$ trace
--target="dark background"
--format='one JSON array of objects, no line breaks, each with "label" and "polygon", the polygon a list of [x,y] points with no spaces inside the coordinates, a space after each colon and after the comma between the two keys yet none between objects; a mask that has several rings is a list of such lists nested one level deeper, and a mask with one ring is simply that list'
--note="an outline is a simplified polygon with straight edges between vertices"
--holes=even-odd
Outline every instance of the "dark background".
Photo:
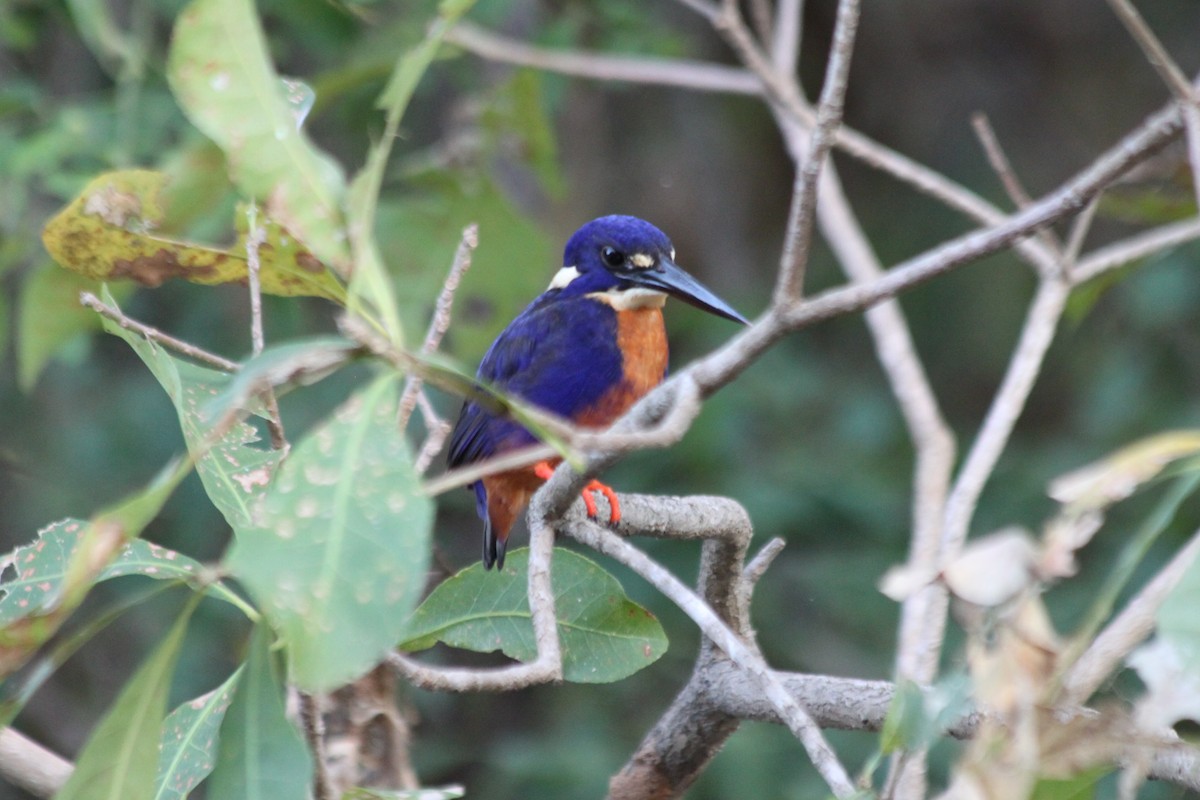
[{"label": "dark background", "polygon": [[[444,348],[472,369],[492,336],[550,280],[566,237],[583,221],[608,212],[644,215],[673,237],[680,262],[751,318],[767,304],[793,175],[769,115],[756,99],[603,84],[512,70],[448,48],[421,85],[403,125],[380,211],[384,257],[396,273],[412,337],[418,337],[463,225],[479,221],[481,244]],[[98,172],[124,166],[168,167],[180,159],[214,157],[172,101],[162,73],[176,1],[111,2],[114,18],[146,52],[140,77],[87,43],[88,24],[61,2],[0,2],[0,548],[16,547],[53,519],[87,514],[143,484],[182,444],[173,410],[160,388],[123,342],[91,332],[72,302],[80,282],[50,263],[38,239],[43,222]],[[634,456],[606,476],[620,490],[656,493],[714,493],[735,497],[750,511],[760,544],[781,535],[789,545],[762,582],[753,609],[761,644],[776,667],[879,679],[890,675],[898,607],[874,588],[879,575],[906,553],[912,449],[859,316],[795,334],[713,399],[682,445]],[[969,125],[971,113],[985,111],[1031,195],[1052,190],[1168,98],[1168,92],[1101,0],[865,0],[846,111],[846,123],[1008,207]],[[1164,254],[1078,293],[1011,444],[984,494],[973,531],[1019,523],[1035,529],[1051,511],[1046,482],[1144,434],[1197,424],[1200,297],[1193,244]],[[615,566],[629,593],[661,617],[673,642],[662,662],[618,685],[545,687],[503,696],[404,695],[415,725],[414,758],[425,783],[466,782],[469,797],[596,798],[685,679],[698,636],[683,614]],[[420,38],[433,9],[429,1],[337,5],[315,0],[259,2],[279,70],[309,82],[319,93],[308,131],[353,173],[382,125],[372,106],[397,55]],[[901,299],[934,387],[965,452],[999,382],[1035,283],[1028,267],[1002,254],[916,289]],[[468,19],[506,34],[547,45],[733,61],[702,19],[673,3],[481,0]],[[170,594],[128,614],[64,666],[18,719],[20,729],[70,758],[183,599]],[[885,266],[972,227],[961,217],[838,154],[847,192]],[[750,723],[735,736],[690,797],[812,797],[822,792],[797,743],[782,729]],[[175,283],[123,296],[129,314],[234,359],[250,351],[244,290]],[[1087,247],[1196,211],[1187,178],[1167,170],[1122,189],[1103,208]],[[244,643],[245,625],[217,603],[205,603],[193,624],[173,697],[182,701],[224,680]],[[148,531],[147,537],[201,559],[218,559],[230,534],[192,476]],[[1059,630],[1070,630],[1146,503],[1123,506],[1082,557],[1082,575],[1048,595]],[[1192,0],[1147,0],[1138,6],[1188,74],[1200,68],[1200,5]],[[465,491],[441,497],[436,537],[442,562],[456,569],[477,559],[479,529]],[[711,349],[732,333],[730,324],[674,304],[667,316],[676,366]],[[333,309],[322,301],[266,299],[267,341],[332,329]],[[283,400],[291,438],[337,403],[366,373],[350,371]],[[811,0],[804,19],[802,78],[811,95],[819,85],[834,3]],[[646,548],[685,577],[695,573],[696,546],[648,541]],[[221,195],[192,233],[218,241],[231,218],[232,195]],[[833,733],[833,742],[855,770],[877,742],[873,735]],[[1165,535],[1142,578],[1195,526],[1194,507]],[[810,291],[843,280],[821,247],[810,268]],[[81,619],[138,585],[127,579],[99,587]],[[45,364],[28,343],[61,328]],[[457,413],[457,399],[436,397],[445,415]]]}]

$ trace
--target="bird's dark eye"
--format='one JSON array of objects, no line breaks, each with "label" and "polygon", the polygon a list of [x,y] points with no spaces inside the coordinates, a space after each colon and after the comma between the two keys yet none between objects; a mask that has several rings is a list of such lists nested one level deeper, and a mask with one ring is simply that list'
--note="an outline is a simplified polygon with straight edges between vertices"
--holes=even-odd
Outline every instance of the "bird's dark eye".
[{"label": "bird's dark eye", "polygon": [[604,246],[601,250],[601,256],[604,262],[608,267],[613,268],[621,267],[625,263],[626,259],[625,255],[611,246]]}]

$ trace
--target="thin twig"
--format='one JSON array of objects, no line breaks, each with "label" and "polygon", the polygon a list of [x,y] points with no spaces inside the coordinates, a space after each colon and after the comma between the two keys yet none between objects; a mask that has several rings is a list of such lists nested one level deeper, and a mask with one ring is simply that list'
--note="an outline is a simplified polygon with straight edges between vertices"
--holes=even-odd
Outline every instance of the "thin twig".
[{"label": "thin twig", "polygon": [[[425,355],[436,351],[451,322],[451,313],[454,296],[466,271],[470,268],[472,254],[478,243],[478,226],[473,223],[464,228],[449,271],[442,285],[421,350]],[[416,404],[423,382],[419,375],[409,374],[400,400],[397,424],[401,431],[405,428]],[[427,413],[426,422],[431,419]]]},{"label": "thin twig", "polygon": [[825,79],[817,109],[816,124],[810,135],[804,158],[797,171],[783,254],[774,295],[774,302],[781,305],[793,303],[801,297],[808,258],[817,203],[817,189],[822,170],[834,141],[834,133],[841,121],[852,53],[859,16],[859,0],[841,0],[839,4]]},{"label": "thin twig", "polygon": [[1200,530],[1172,558],[1165,567],[1134,596],[1125,607],[1094,640],[1065,676],[1063,698],[1066,705],[1081,705],[1087,700],[1137,646],[1148,637],[1155,627],[1155,614],[1167,596],[1195,561],[1200,551]]},{"label": "thin twig", "polygon": [[749,0],[748,4],[750,21],[754,28],[757,38],[763,42],[771,42],[774,38],[772,34],[773,25],[770,0]]},{"label": "thin twig", "polygon": [[1099,197],[1095,197],[1073,221],[1062,255],[1062,261],[1069,279],[1074,285],[1075,275],[1078,269],[1078,264],[1083,245],[1090,230],[1099,206]]},{"label": "thin twig", "polygon": [[1025,190],[1003,150],[986,114],[977,111],[971,117],[971,125],[983,148],[989,164],[1000,180],[1009,198],[1017,208],[1023,208],[1031,204],[1032,200]]},{"label": "thin twig", "polygon": [[1200,219],[1191,219],[1181,222],[1172,223],[1141,232],[1123,240],[1092,251],[1083,257],[1071,273],[1072,280],[1077,286],[1104,273],[1175,246],[1200,239]]},{"label": "thin twig", "polygon": [[[1024,188],[1004,151],[986,114],[977,111],[971,118],[972,127],[983,148],[989,164],[997,175],[1014,206],[1019,209],[1029,206],[1032,200]],[[1062,257],[1062,247],[1053,231],[1048,228],[1038,231],[1037,236],[1045,246],[1048,252],[1058,257],[1052,262],[1035,261],[1035,265],[1042,271],[1051,268],[1060,268]]]},{"label": "thin twig", "polygon": [[103,302],[91,292],[82,291],[79,298],[81,304],[94,310],[124,328],[195,360],[224,371],[232,373],[239,371],[242,365],[212,353],[131,318],[118,309]]},{"label": "thin twig", "polygon": [[[257,206],[252,201],[248,210],[248,231],[246,243],[249,294],[250,298],[252,352],[256,356],[263,352],[265,345],[263,322],[259,249],[266,239],[266,229],[257,222]],[[261,396],[265,407],[267,426],[273,448],[277,450],[285,449],[287,444],[278,403],[273,388],[267,387],[262,391]]]},{"label": "thin twig", "polygon": [[1138,11],[1129,0],[1109,0],[1110,6],[1143,51],[1147,60],[1180,103],[1186,126],[1187,151],[1193,176],[1193,187],[1200,205],[1200,180],[1194,176],[1200,176],[1200,93],[1191,85],[1186,76]]},{"label": "thin twig", "polygon": [[1144,53],[1147,60],[1177,99],[1181,101],[1195,104],[1196,96],[1186,76],[1176,63],[1140,14],[1129,0],[1108,0],[1110,6]]},{"label": "thin twig", "polygon": [[804,0],[778,0],[771,40],[771,58],[776,70],[785,75],[795,75],[798,68],[802,36]]},{"label": "thin twig", "polygon": [[617,56],[535,47],[511,38],[500,36],[467,22],[461,22],[447,34],[446,40],[484,58],[491,60],[552,71],[561,74],[598,80],[660,85],[687,89],[749,95],[760,94],[759,80],[745,70],[712,63],[675,59]]},{"label": "thin twig", "polygon": [[803,744],[813,763],[835,795],[839,797],[850,797],[855,791],[845,770],[811,717],[785,688],[757,651],[749,646],[726,626],[709,605],[666,569],[624,539],[590,521],[578,520],[563,524],[563,530],[567,535],[631,568],[687,614],[708,638],[746,672],[747,679],[753,681],[792,732]]}]

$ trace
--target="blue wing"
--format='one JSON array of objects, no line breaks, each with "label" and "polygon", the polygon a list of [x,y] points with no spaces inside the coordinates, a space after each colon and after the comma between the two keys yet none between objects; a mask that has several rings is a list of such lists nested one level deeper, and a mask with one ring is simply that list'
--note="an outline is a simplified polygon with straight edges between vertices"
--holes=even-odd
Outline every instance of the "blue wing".
[{"label": "blue wing", "polygon": [[[568,419],[595,402],[622,377],[622,359],[616,345],[616,317],[612,307],[585,297],[560,298],[556,292],[541,295],[500,334],[483,358],[477,376],[487,384]],[[471,401],[465,402],[450,441],[448,464],[452,468],[478,461],[537,441],[515,420],[494,416]]]}]

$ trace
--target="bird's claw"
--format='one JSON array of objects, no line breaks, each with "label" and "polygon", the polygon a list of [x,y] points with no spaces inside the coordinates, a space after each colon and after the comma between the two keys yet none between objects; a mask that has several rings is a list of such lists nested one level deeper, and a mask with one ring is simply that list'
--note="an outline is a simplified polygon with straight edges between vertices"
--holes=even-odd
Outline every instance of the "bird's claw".
[{"label": "bird's claw", "polygon": [[610,524],[615,525],[619,523],[621,518],[621,512],[618,497],[613,489],[593,478],[584,488],[581,494],[584,502],[586,511],[589,517],[595,519],[598,513],[596,502],[591,493],[595,492],[604,496],[608,501],[610,508]]},{"label": "bird's claw", "polygon": [[[591,493],[598,493],[604,496],[610,505],[610,524],[615,525],[619,523],[621,518],[621,512],[618,497],[613,489],[593,478],[581,491],[581,496],[584,503],[586,512],[589,518],[596,519],[598,514],[597,502]],[[548,480],[553,473],[554,469],[548,461],[542,461],[534,464],[534,473],[540,480]]]}]

